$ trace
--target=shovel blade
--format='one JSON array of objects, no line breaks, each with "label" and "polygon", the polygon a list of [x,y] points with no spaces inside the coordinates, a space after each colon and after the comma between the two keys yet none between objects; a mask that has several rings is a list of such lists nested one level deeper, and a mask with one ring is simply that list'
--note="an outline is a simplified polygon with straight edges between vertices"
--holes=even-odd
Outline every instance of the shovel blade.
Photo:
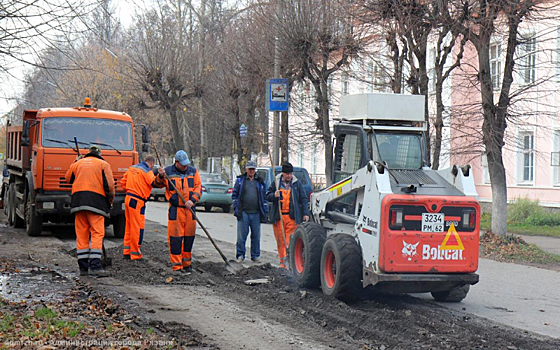
[{"label": "shovel blade", "polygon": [[226,264],[226,270],[229,272],[233,274],[235,274],[243,270],[244,268],[244,266],[236,261],[234,260],[229,260]]}]

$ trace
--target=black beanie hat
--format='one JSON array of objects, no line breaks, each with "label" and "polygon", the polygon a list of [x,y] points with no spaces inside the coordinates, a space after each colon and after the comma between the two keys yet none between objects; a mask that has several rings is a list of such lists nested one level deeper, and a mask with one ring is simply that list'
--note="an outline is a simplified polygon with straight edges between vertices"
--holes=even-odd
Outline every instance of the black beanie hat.
[{"label": "black beanie hat", "polygon": [[282,172],[285,173],[292,173],[293,171],[293,167],[291,163],[287,162],[282,165]]}]

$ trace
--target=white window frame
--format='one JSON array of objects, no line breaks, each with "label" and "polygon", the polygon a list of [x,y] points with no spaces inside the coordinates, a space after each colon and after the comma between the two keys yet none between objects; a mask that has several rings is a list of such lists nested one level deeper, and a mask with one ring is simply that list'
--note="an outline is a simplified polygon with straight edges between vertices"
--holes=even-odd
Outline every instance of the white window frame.
[{"label": "white window frame", "polygon": [[350,85],[349,81],[349,77],[347,73],[342,73],[341,78],[341,91],[343,96],[349,94]]},{"label": "white window frame", "polygon": [[485,153],[483,153],[481,157],[482,173],[482,183],[485,184],[489,184],[491,183],[490,179],[488,163],[487,154]]},{"label": "white window frame", "polygon": [[429,51],[429,56],[431,61],[430,64],[431,69],[430,67],[428,74],[429,78],[429,92],[431,93],[435,93],[436,91],[436,79],[437,81],[436,72],[436,49],[432,47]]},{"label": "white window frame", "polygon": [[369,93],[373,93],[374,91],[374,83],[375,79],[374,74],[374,69],[375,63],[371,59],[368,63],[366,75],[367,92]]},{"label": "white window frame", "polygon": [[555,58],[555,63],[554,61],[555,69],[555,77],[557,82],[560,83],[560,27],[559,25],[556,29]]},{"label": "white window frame", "polygon": [[553,130],[553,140],[551,155],[551,163],[552,185],[555,186],[560,186],[560,130],[556,129],[558,130]]},{"label": "white window frame", "polygon": [[[535,176],[535,144],[534,131],[524,131],[519,133],[518,174],[518,182],[521,184],[533,184]],[[526,172],[527,169],[530,172]]]},{"label": "white window frame", "polygon": [[536,68],[537,46],[537,41],[535,33],[529,33],[522,37],[522,41],[519,45],[520,51],[519,57],[520,69],[520,77],[521,85],[525,85],[523,86],[534,84],[536,80]]},{"label": "white window frame", "polygon": [[501,89],[502,77],[503,72],[502,71],[502,44],[497,42],[491,44],[489,49],[490,65],[492,84],[494,91],[498,91]]}]

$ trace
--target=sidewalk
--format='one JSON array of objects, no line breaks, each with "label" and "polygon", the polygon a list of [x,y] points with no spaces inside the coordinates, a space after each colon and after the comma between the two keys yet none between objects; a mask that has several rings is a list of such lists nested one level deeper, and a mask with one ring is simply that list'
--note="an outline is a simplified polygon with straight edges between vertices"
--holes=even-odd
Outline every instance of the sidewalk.
[{"label": "sidewalk", "polygon": [[533,244],[537,246],[541,249],[549,253],[560,255],[560,238],[545,236],[532,236],[516,234],[516,236],[521,238],[529,244]]}]

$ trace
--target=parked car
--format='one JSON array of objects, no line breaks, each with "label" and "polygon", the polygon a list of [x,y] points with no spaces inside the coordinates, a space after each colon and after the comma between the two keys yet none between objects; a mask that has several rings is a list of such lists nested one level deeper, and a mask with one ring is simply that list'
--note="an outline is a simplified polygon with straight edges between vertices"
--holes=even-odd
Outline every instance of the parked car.
[{"label": "parked car", "polygon": [[209,173],[199,173],[201,178],[202,186],[202,195],[199,202],[197,202],[196,206],[204,206],[205,211],[210,212],[214,206],[222,208],[223,212],[228,213],[231,211],[233,187],[232,189],[227,178],[221,174]]},{"label": "parked car", "polygon": [[[305,168],[301,167],[294,167],[293,175],[301,182],[307,194],[307,198],[309,199],[311,194],[313,191],[312,184],[310,176],[308,172]],[[274,175],[280,174],[282,167],[280,166],[274,166],[274,174],[271,167],[258,167],[257,172],[258,176],[264,179],[267,189],[269,188],[273,180]],[[268,220],[270,223],[271,213],[269,210]],[[272,203],[269,202],[269,207],[272,207]]]}]

